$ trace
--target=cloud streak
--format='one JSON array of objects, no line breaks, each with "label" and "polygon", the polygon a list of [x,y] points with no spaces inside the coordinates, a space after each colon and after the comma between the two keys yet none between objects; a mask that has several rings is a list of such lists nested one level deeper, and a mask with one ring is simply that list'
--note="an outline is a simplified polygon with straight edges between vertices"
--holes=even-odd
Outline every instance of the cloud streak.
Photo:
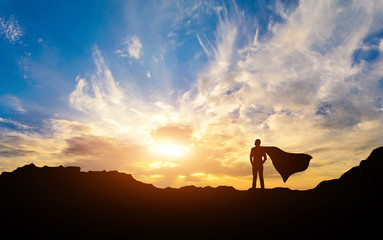
[{"label": "cloud streak", "polygon": [[10,119],[5,119],[0,117],[0,123],[7,124],[5,125],[11,126],[18,129],[25,130],[33,129],[33,127],[26,125]]}]

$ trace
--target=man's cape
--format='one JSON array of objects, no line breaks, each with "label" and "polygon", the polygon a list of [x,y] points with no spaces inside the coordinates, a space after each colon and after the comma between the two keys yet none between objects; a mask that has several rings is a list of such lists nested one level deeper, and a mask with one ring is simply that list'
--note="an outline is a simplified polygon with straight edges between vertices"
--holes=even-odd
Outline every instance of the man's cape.
[{"label": "man's cape", "polygon": [[309,163],[312,158],[310,155],[301,153],[288,153],[276,147],[261,147],[267,154],[270,157],[275,168],[281,176],[285,183],[289,177],[293,174],[297,172],[303,171],[307,169],[309,165]]}]

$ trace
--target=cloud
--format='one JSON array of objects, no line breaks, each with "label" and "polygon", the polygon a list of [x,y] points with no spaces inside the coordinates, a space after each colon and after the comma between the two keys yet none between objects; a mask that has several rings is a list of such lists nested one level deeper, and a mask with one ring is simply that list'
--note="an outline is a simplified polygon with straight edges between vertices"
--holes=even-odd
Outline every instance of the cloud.
[{"label": "cloud", "polygon": [[133,37],[126,39],[123,43],[123,48],[119,49],[116,49],[114,52],[120,56],[123,57],[131,57],[137,59],[137,60],[140,59],[143,53],[143,46],[140,40],[137,36],[133,36]]},{"label": "cloud", "polygon": [[[352,150],[377,146],[383,134],[377,134],[378,126],[382,124],[381,97],[383,90],[378,84],[383,75],[381,69],[383,62],[380,55],[371,58],[361,57],[355,62],[355,51],[366,45],[365,40],[374,35],[373,42],[383,42],[375,33],[383,30],[377,26],[383,10],[382,4],[376,2],[365,5],[358,2],[349,2],[345,4],[335,1],[330,3],[303,1],[294,11],[284,12],[282,7],[278,10],[284,21],[269,23],[269,35],[262,37],[241,31],[244,19],[240,11],[232,11],[220,18],[215,37],[213,56],[198,80],[197,88],[184,95],[181,108],[183,112],[194,125],[196,134],[202,136],[210,147],[225,149],[225,144],[220,145],[213,136],[231,136],[223,141],[229,141],[233,149],[226,148],[226,156],[221,160],[247,158],[246,145],[249,149],[254,138],[261,138],[266,145],[276,145],[288,151],[308,151],[320,148],[325,150],[316,153],[313,160],[321,166],[322,177],[331,175],[336,177],[349,167],[342,162],[347,159],[356,163],[362,158],[362,151],[356,152]],[[239,39],[253,39],[239,49],[237,44]],[[311,175],[314,180],[317,173],[309,170],[299,176]],[[330,159],[337,163],[326,168],[325,162]],[[364,129],[365,124],[370,127]]]},{"label": "cloud", "polygon": [[12,158],[13,157],[23,157],[31,155],[35,153],[34,151],[30,151],[21,149],[19,149],[1,144],[0,145],[0,157]]},{"label": "cloud", "polygon": [[10,43],[14,44],[16,42],[20,40],[20,39],[24,34],[23,30],[16,19],[15,20],[14,16],[11,16],[7,21],[4,17],[0,17],[0,35],[4,35],[5,39],[7,39]]},{"label": "cloud", "polygon": [[208,58],[209,56],[210,58],[210,53],[205,45],[202,41],[198,34],[196,34],[196,35],[198,39],[199,43],[203,49],[203,50]]},{"label": "cloud", "polygon": [[[104,102],[107,102],[109,104],[117,105],[121,104],[124,98],[124,94],[123,92],[114,79],[112,74],[110,70],[105,63],[104,59],[101,55],[100,51],[96,48],[93,53],[96,69],[96,74],[92,75],[90,81],[92,86],[89,86],[86,80],[78,76],[76,79],[78,83],[75,90],[71,94],[69,100],[72,105],[77,109],[83,111],[88,111],[90,109],[104,109],[105,105]],[[91,95],[90,93],[94,93]]]},{"label": "cloud", "polygon": [[172,108],[163,109],[164,104],[160,105],[146,101],[139,97],[139,91],[136,91],[134,87],[126,83],[123,88],[115,79],[111,71],[98,48],[94,49],[93,56],[96,68],[95,73],[86,78],[79,76],[76,77],[77,84],[76,87],[69,97],[69,104],[75,109],[86,114],[81,121],[93,126],[98,135],[127,137],[138,142],[146,141],[149,136],[150,129],[155,125],[162,124],[170,119],[177,121],[178,116]]},{"label": "cloud", "polygon": [[135,163],[147,154],[146,148],[142,146],[131,143],[131,142],[109,137],[90,135],[82,135],[66,139],[67,146],[62,150],[61,155],[72,160],[66,164],[79,166],[84,170],[115,170],[124,171],[135,174],[137,173],[137,169],[132,165]]},{"label": "cloud", "polygon": [[114,123],[110,119],[117,115],[126,116],[129,109],[125,106],[129,104],[129,100],[124,91],[115,80],[100,51],[96,47],[93,53],[93,55],[96,68],[96,73],[90,76],[88,80],[79,76],[76,77],[77,84],[75,90],[69,95],[69,102],[73,108],[74,108],[89,115],[92,121],[101,122],[112,124]]},{"label": "cloud", "polygon": [[[18,125],[17,127],[11,127],[1,128],[0,135],[0,171],[11,171],[19,167],[32,162],[39,166],[48,165],[55,166],[66,163],[67,159],[58,155],[60,153],[64,143],[63,139],[71,134],[63,129],[59,130],[54,125],[48,122],[43,123],[42,129],[28,128],[28,126],[18,124],[14,121],[5,121],[9,124]],[[0,120],[4,123],[4,119]]]},{"label": "cloud", "polygon": [[26,112],[26,111],[22,104],[20,99],[19,98],[15,96],[10,94],[7,94],[3,96],[0,96],[0,99],[4,105],[10,106],[12,109],[18,112],[22,113]]},{"label": "cloud", "polygon": [[116,140],[111,138],[99,136],[95,136],[89,135],[91,136],[84,136],[74,137],[66,140],[68,145],[68,147],[63,150],[63,154],[82,156],[91,156],[101,158],[105,157],[105,153],[119,152],[118,145]]},{"label": "cloud", "polygon": [[158,140],[177,142],[186,144],[190,143],[190,141],[192,137],[193,131],[193,127],[190,125],[176,125],[172,124],[174,125],[170,125],[159,127],[151,131],[150,136],[155,139]]},{"label": "cloud", "polygon": [[10,119],[5,119],[0,117],[0,123],[2,123],[6,125],[6,126],[10,126],[10,127],[22,130],[29,130],[35,128],[18,122]]},{"label": "cloud", "polygon": [[61,138],[70,138],[74,136],[91,134],[95,127],[88,123],[89,124],[84,124],[79,122],[67,120],[65,119],[50,119],[49,122],[50,126],[46,126],[49,128],[56,134],[60,134]]}]

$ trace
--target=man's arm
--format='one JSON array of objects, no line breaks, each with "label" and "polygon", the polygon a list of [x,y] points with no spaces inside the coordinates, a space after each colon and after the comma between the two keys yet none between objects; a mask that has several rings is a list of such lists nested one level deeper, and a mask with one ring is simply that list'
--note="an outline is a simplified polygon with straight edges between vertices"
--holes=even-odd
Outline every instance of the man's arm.
[{"label": "man's arm", "polygon": [[252,151],[251,149],[250,156],[250,163],[253,164],[253,160]]}]

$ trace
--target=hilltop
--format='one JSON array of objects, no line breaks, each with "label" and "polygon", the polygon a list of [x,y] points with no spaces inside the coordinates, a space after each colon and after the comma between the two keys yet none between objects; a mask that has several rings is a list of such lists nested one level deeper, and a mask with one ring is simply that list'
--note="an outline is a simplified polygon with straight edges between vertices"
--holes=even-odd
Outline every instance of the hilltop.
[{"label": "hilltop", "polygon": [[3,172],[0,177],[0,191],[1,223],[2,233],[8,236],[79,237],[93,237],[176,238],[211,238],[246,237],[253,238],[261,236],[268,237],[298,237],[328,235],[351,236],[355,233],[376,232],[380,229],[373,226],[380,217],[383,181],[381,174],[383,167],[383,146],[372,151],[368,158],[342,175],[339,179],[321,182],[315,189],[300,191],[282,188],[240,191],[228,186],[222,186],[217,188],[188,186],[177,189],[172,188],[160,189],[148,184],[135,180],[132,175],[113,171],[96,171],[82,172],[79,167],[37,167],[31,164],[18,168],[12,172]]}]

